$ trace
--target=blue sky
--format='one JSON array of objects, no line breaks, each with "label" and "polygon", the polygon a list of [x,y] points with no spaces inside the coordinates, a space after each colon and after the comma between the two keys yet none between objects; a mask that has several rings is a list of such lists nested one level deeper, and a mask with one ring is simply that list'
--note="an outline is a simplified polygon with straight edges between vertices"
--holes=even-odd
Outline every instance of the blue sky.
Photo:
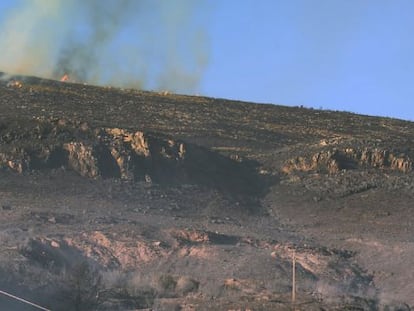
[{"label": "blue sky", "polygon": [[394,0],[332,0],[238,1],[226,0],[216,7],[211,27],[212,55],[207,73],[203,81],[203,91],[210,95],[289,105],[303,105],[309,107],[351,111],[365,114],[389,116],[414,120],[414,38],[412,34],[414,27],[414,1]]},{"label": "blue sky", "polygon": [[[208,42],[204,47],[207,61],[195,93],[203,95],[249,101],[349,111],[363,114],[387,116],[414,120],[414,86],[414,35],[414,1],[410,0],[227,0],[206,0],[208,5],[200,6],[194,17],[194,23],[198,18],[203,20],[204,32]],[[7,9],[27,0],[1,0],[0,5],[0,23]]]}]

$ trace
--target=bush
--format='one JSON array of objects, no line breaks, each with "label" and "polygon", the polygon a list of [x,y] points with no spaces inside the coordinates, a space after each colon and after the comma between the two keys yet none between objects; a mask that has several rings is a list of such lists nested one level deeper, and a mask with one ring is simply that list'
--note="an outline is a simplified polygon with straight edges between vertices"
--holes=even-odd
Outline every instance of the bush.
[{"label": "bush", "polygon": [[65,276],[65,283],[63,291],[63,300],[68,304],[61,310],[73,311],[96,310],[101,303],[100,294],[103,290],[102,277],[98,270],[90,266],[89,262],[83,261],[72,268]]}]

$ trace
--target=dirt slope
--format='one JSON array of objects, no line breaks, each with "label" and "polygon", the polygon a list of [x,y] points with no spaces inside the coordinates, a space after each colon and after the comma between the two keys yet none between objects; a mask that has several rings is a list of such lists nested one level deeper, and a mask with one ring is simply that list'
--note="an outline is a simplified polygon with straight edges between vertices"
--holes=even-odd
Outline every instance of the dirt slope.
[{"label": "dirt slope", "polygon": [[[217,99],[106,88],[23,77],[1,76],[0,91],[0,288],[56,310],[133,310],[149,308],[156,310],[291,310],[292,272],[292,255],[297,261],[296,310],[408,310],[414,306],[411,263],[414,252],[412,220],[414,123],[399,120],[301,108],[254,104]],[[0,306],[14,310],[28,310],[21,304],[0,295]]]}]

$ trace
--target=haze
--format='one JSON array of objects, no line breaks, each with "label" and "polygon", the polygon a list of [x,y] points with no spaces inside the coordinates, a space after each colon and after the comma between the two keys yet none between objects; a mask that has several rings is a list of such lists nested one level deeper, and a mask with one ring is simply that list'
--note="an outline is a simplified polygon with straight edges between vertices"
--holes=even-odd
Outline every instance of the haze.
[{"label": "haze", "polygon": [[[44,7],[49,1],[7,1],[0,2],[0,70],[8,71],[15,69],[25,74],[56,75],[61,73],[56,66],[62,58],[62,51],[70,52],[69,63],[73,65],[73,52],[81,50],[82,63],[73,66],[79,75],[79,68],[90,67],[80,75],[88,82],[203,95],[269,103],[349,111],[365,114],[386,116],[414,120],[414,111],[410,104],[414,98],[412,84],[414,73],[412,57],[414,46],[411,34],[414,24],[411,14],[414,2],[406,0],[367,0],[363,1],[349,0],[238,1],[234,0],[220,1],[174,1],[173,6],[165,1],[122,1],[88,1],[89,8],[96,2],[104,13],[122,12],[120,20],[112,19],[116,27],[107,33],[103,44],[93,41],[95,28],[91,26],[85,6],[81,1],[55,1],[55,5],[67,8],[56,15],[47,10],[38,16],[33,7]],[[23,63],[37,51],[45,59],[41,62],[28,61],[31,68],[20,69]],[[95,26],[110,25],[109,21],[97,18]],[[42,40],[41,33],[52,34],[52,40]],[[34,29],[36,32],[36,49],[33,48]],[[75,49],[67,49],[69,43],[75,43]],[[18,43],[16,34],[20,34]]]}]

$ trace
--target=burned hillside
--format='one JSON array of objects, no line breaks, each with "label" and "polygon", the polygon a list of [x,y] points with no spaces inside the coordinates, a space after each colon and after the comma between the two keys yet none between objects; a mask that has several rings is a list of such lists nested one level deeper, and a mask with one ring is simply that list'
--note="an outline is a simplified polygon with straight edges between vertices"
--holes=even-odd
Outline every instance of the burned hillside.
[{"label": "burned hillside", "polygon": [[[409,310],[413,307],[410,260],[414,252],[411,202],[414,197],[414,182],[412,169],[414,124],[406,121],[297,107],[257,104],[202,97],[94,86],[2,74],[0,80],[0,214],[3,221],[0,227],[1,254],[0,261],[1,288],[53,309],[61,309],[60,301],[73,302],[73,284],[82,279],[85,290],[76,310],[130,310],[152,308],[158,310],[290,310],[292,282],[291,276],[292,256],[297,260],[296,308],[302,310]],[[18,307],[6,297],[1,297],[0,306]]]}]

